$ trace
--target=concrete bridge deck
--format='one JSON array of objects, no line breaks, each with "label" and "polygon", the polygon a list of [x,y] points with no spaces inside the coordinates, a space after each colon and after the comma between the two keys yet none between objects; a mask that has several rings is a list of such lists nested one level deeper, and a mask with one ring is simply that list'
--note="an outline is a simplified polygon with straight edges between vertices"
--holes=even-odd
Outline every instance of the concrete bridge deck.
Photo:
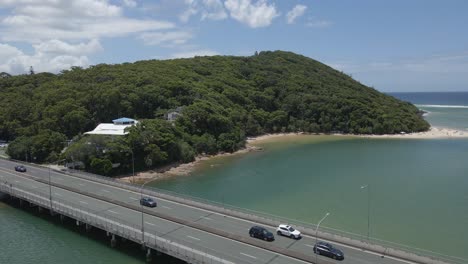
[{"label": "concrete bridge deck", "polygon": [[[92,175],[70,174],[41,167],[26,165],[29,170],[25,173],[15,172],[13,168],[17,163],[6,160],[0,160],[0,191],[49,209],[59,214],[68,216],[86,225],[93,226],[107,231],[111,237],[115,235],[143,244],[148,248],[193,263],[336,263],[337,261],[315,255],[311,250],[315,242],[313,227],[301,227],[304,237],[298,240],[277,236],[275,242],[265,242],[248,237],[248,229],[254,225],[262,225],[274,232],[274,227],[279,220],[238,211],[166,193],[144,190],[145,196],[154,196],[158,203],[156,208],[143,208],[139,205],[140,187],[124,184]],[[332,234],[320,232],[321,239],[331,240],[345,252],[345,260],[339,263],[444,263],[441,258],[428,257],[376,245],[369,245],[365,242]],[[450,263],[462,263],[455,260]],[[145,232],[142,236],[142,226]],[[49,173],[51,181],[49,185]]]}]

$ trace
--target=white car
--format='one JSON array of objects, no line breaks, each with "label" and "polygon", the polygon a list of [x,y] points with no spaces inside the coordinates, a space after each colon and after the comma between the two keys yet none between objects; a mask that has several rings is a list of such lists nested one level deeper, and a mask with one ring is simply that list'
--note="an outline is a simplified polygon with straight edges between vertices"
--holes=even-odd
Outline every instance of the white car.
[{"label": "white car", "polygon": [[301,238],[301,232],[288,225],[282,224],[280,224],[277,229],[277,234],[280,235],[287,236],[291,238],[297,239]]}]

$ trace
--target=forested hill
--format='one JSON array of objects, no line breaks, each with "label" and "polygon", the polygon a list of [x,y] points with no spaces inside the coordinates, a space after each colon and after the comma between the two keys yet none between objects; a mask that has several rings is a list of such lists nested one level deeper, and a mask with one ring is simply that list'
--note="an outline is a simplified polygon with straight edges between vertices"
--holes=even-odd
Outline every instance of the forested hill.
[{"label": "forested hill", "polygon": [[244,136],[253,136],[265,133],[297,131],[312,132],[328,132],[337,131],[345,133],[375,134],[423,131],[429,129],[429,124],[421,118],[417,108],[409,103],[403,102],[365,86],[346,75],[310,58],[288,52],[279,51],[271,52],[267,51],[247,57],[223,56],[197,57],[189,59],[152,60],[114,65],[101,64],[85,69],[75,67],[56,75],[47,73],[10,76],[4,73],[0,74],[0,139],[11,140],[22,136],[29,137],[47,135],[58,138],[70,138],[93,129],[99,122],[108,122],[119,117],[128,117],[164,125],[162,121],[169,110],[183,106],[182,115],[170,129],[183,134],[179,135],[196,152],[203,151],[196,146],[197,138],[204,137],[216,146],[216,150],[232,151],[243,145]]}]

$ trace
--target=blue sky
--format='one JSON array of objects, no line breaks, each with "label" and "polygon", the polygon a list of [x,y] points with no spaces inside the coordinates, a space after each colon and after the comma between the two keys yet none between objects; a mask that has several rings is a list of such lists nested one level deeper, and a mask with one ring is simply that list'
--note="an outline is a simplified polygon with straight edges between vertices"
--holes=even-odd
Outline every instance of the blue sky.
[{"label": "blue sky", "polygon": [[439,1],[421,0],[320,0],[158,0],[0,0],[0,71],[16,74],[26,73],[32,65],[36,72],[48,71],[56,73],[73,66],[87,67],[94,64],[131,62],[139,60],[180,58],[198,55],[233,55],[248,56],[260,50],[285,50],[295,52],[316,59],[348,74],[363,83],[384,92],[397,91],[468,91],[468,1],[460,0]]}]

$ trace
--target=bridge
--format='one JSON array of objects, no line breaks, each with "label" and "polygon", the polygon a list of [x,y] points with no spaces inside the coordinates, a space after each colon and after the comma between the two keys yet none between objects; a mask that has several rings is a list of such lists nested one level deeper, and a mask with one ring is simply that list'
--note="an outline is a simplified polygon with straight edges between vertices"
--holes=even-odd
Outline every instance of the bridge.
[{"label": "bridge", "polygon": [[[27,172],[16,172],[13,168],[21,163],[0,158],[0,192],[7,194],[23,203],[26,202],[61,218],[67,217],[73,219],[77,225],[83,225],[85,229],[97,228],[105,231],[113,246],[121,239],[130,240],[142,245],[148,257],[152,254],[166,254],[190,263],[269,263],[273,264],[292,263],[370,263],[394,264],[411,263],[463,263],[463,260],[430,252],[425,252],[384,243],[369,242],[365,237],[328,229],[316,232],[316,226],[291,220],[216,203],[152,188],[143,188],[139,186],[120,182],[106,177],[78,172],[55,170],[45,167],[26,164]],[[276,235],[274,242],[266,242],[249,237],[248,231],[251,226],[258,225],[263,226],[273,232],[280,223],[290,223],[302,232],[304,238],[296,240]],[[332,242],[344,252],[345,257],[344,261],[337,261],[314,254],[313,249],[316,240]],[[153,197],[159,205],[154,208],[142,207],[139,203],[141,195]]]}]

